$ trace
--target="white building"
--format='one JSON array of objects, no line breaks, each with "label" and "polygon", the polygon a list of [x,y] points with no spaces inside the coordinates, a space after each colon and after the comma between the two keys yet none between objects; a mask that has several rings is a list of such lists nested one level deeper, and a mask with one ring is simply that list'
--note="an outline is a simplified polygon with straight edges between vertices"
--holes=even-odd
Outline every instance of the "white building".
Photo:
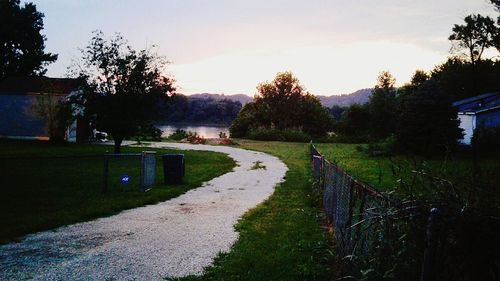
[{"label": "white building", "polygon": [[458,109],[458,118],[460,121],[460,126],[464,131],[464,135],[460,142],[466,145],[470,145],[474,134],[475,129],[481,126],[487,128],[500,126],[500,93],[489,93],[457,101],[452,104]]}]

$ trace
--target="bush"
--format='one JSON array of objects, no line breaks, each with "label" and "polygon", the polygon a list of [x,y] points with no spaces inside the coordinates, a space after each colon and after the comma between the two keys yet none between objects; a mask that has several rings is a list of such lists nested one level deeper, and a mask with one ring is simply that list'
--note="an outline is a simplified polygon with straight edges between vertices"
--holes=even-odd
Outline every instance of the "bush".
[{"label": "bush", "polygon": [[498,150],[500,147],[500,126],[493,127],[487,128],[482,126],[477,128],[474,132],[472,143],[478,150]]},{"label": "bush", "polygon": [[195,132],[193,132],[189,131],[187,134],[186,141],[192,144],[204,144],[206,143],[206,139],[200,136]]},{"label": "bush", "polygon": [[188,137],[188,132],[187,132],[184,130],[177,129],[176,131],[168,136],[168,139],[175,140],[179,141]]},{"label": "bush", "polygon": [[143,141],[161,141],[161,138],[163,131],[157,128],[152,125],[148,125],[150,126],[141,127],[138,134],[131,138],[135,140],[139,143]]},{"label": "bush", "polygon": [[250,139],[258,140],[277,141],[303,142],[308,142],[312,140],[311,136],[303,132],[296,130],[283,130],[273,129],[260,128],[256,129],[251,129],[247,137]]},{"label": "bush", "polygon": [[389,137],[382,141],[383,142],[374,143],[370,143],[368,146],[367,152],[372,156],[390,156],[395,154],[396,150],[396,140],[394,136],[389,136]]}]

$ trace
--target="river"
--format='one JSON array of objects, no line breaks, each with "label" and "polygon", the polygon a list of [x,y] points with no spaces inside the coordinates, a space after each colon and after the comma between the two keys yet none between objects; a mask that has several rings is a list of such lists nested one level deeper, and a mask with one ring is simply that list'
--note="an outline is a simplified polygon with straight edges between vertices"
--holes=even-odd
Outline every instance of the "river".
[{"label": "river", "polygon": [[220,132],[224,132],[229,137],[229,127],[221,125],[222,126],[211,126],[189,125],[156,125],[156,127],[163,131],[162,137],[167,137],[173,133],[177,130],[181,130],[195,132],[199,135],[205,138],[218,138]]}]

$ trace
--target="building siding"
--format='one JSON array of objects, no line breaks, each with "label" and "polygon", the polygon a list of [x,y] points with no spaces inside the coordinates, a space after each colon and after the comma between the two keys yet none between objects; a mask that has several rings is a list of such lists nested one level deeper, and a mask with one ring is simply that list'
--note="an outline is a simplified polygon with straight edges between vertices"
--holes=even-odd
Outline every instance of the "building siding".
[{"label": "building siding", "polygon": [[4,94],[0,95],[0,136],[7,137],[36,138],[43,139],[48,138],[47,120],[36,115],[31,109],[34,103],[36,103],[37,96],[33,95],[20,95],[12,93],[14,94]]}]

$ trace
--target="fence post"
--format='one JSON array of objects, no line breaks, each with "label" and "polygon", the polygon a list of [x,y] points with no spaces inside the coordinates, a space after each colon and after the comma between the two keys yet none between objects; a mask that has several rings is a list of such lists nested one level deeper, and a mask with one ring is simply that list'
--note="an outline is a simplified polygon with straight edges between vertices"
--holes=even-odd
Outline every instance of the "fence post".
[{"label": "fence post", "polygon": [[438,208],[433,208],[430,210],[430,214],[428,218],[428,222],[426,232],[426,237],[423,262],[421,274],[421,281],[432,281],[434,276],[433,271],[434,260],[436,248],[436,242],[438,229],[437,226],[437,221],[439,218],[440,212]]},{"label": "fence post", "polygon": [[106,153],[104,155],[104,168],[103,185],[102,191],[103,193],[107,192],[108,188],[108,184],[109,166],[109,158],[108,151],[106,151]]}]

